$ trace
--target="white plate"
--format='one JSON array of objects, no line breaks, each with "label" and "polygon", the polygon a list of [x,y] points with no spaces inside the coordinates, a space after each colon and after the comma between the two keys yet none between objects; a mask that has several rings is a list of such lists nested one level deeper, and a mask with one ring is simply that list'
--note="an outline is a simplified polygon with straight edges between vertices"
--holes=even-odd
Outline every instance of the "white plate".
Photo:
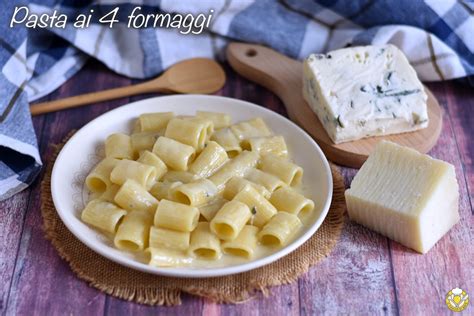
[{"label": "white plate", "polygon": [[[161,275],[181,277],[208,277],[228,275],[246,271],[266,265],[290,253],[311,237],[321,225],[328,212],[332,197],[332,177],[327,160],[316,142],[294,123],[274,112],[251,103],[224,97],[196,95],[180,95],[152,98],[132,103],[113,110],[98,117],[79,130],[65,145],[57,158],[52,172],[51,189],[54,204],[60,217],[69,230],[82,242],[97,253],[117,263],[140,271]],[[263,118],[273,131],[284,136],[288,144],[289,150],[295,162],[304,168],[304,176],[305,194],[314,200],[316,205],[316,213],[300,235],[285,247],[268,256],[232,266],[213,268],[158,268],[149,266],[135,259],[132,254],[115,249],[106,237],[89,227],[80,220],[80,214],[87,199],[87,191],[84,186],[84,178],[103,155],[103,143],[107,135],[116,132],[130,132],[133,119],[137,118],[141,113],[152,112],[172,111],[178,114],[194,115],[197,110],[223,112],[230,114],[234,122],[259,117]]]}]

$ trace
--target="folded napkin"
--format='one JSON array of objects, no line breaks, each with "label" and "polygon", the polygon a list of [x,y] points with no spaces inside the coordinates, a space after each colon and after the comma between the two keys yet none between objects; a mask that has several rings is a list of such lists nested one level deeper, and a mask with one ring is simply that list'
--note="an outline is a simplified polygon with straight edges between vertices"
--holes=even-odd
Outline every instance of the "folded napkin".
[{"label": "folded napkin", "polygon": [[[177,61],[194,57],[222,57],[223,49],[228,41],[240,41],[264,44],[294,58],[301,59],[314,52],[323,52],[351,45],[359,45],[393,43],[405,52],[423,81],[438,81],[474,75],[474,5],[465,1],[373,0],[226,0],[186,1],[172,0],[150,1],[145,0],[125,1],[86,1],[87,5],[78,7],[77,2],[65,0],[59,1],[29,1],[30,13],[51,13],[55,10],[73,17],[82,12],[106,13],[119,6],[119,22],[112,27],[93,22],[88,28],[77,29],[70,23],[64,28],[28,29],[20,25],[8,27],[15,7],[22,4],[4,0],[1,12],[0,65],[2,69],[0,77],[0,200],[5,199],[27,187],[41,170],[41,161],[27,103],[50,93],[78,71],[90,57],[98,59],[113,71],[134,78],[153,77]],[[152,28],[135,29],[126,27],[127,17],[136,6],[142,6],[142,12],[192,14],[208,13],[213,10],[210,28],[198,35],[182,35],[176,29]]]}]

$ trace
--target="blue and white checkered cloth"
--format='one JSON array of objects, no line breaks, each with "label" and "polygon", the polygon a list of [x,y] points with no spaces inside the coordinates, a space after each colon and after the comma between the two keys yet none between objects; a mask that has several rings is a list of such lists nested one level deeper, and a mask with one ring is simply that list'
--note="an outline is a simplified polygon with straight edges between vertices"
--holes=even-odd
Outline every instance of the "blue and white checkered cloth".
[{"label": "blue and white checkered cloth", "polygon": [[[8,27],[15,5],[21,5],[13,1],[2,1],[0,13],[0,67],[0,200],[5,199],[27,187],[39,172],[42,164],[27,103],[50,93],[81,69],[89,57],[98,59],[113,71],[134,78],[154,77],[164,69],[180,60],[199,56],[206,57],[222,56],[223,47],[231,40],[264,44],[292,57],[301,59],[313,52],[323,52],[350,45],[393,43],[404,51],[420,78],[426,82],[474,76],[474,3],[469,1],[439,0],[273,0],[216,0],[190,1],[186,0],[82,1],[88,5],[78,7],[79,1],[63,0],[29,1],[30,12],[47,13],[55,9],[70,16],[93,8],[96,13],[107,13],[119,4],[121,21],[112,28],[97,24],[78,30],[69,25],[64,29],[26,29],[20,26]],[[135,6],[142,6],[144,11],[157,13],[161,12],[207,14],[213,8],[214,14],[210,29],[200,35],[181,35],[174,29],[130,29],[125,26],[126,17]]]}]

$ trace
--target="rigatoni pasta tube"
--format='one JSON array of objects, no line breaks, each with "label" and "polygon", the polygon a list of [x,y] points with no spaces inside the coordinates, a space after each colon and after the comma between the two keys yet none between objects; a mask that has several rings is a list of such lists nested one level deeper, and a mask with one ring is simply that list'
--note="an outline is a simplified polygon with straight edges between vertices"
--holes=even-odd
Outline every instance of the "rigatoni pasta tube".
[{"label": "rigatoni pasta tube", "polygon": [[221,239],[224,240],[232,240],[236,238],[240,232],[252,215],[248,206],[242,202],[236,201],[229,201],[220,209],[210,223],[211,231]]},{"label": "rigatoni pasta tube", "polygon": [[145,250],[145,254],[148,255],[148,264],[152,266],[159,267],[174,267],[185,266],[191,264],[193,259],[185,255],[182,251],[164,248],[156,248],[150,247]]},{"label": "rigatoni pasta tube", "polygon": [[303,169],[299,166],[275,155],[269,154],[262,157],[260,165],[260,169],[263,171],[274,175],[281,179],[282,181],[291,186],[295,186],[302,182],[301,181],[303,176]]},{"label": "rigatoni pasta tube", "polygon": [[208,118],[192,116],[188,117],[184,117],[183,119],[189,121],[196,122],[200,124],[203,124],[206,129],[207,134],[206,139],[208,140],[214,131],[214,124],[212,120]]},{"label": "rigatoni pasta tube", "polygon": [[150,189],[149,193],[157,199],[159,200],[166,199],[170,200],[170,192],[176,187],[182,184],[181,182],[158,182]]},{"label": "rigatoni pasta tube", "polygon": [[201,111],[197,111],[195,115],[199,118],[203,118],[208,119],[212,121],[214,125],[214,128],[217,129],[223,128],[229,126],[231,122],[231,118],[230,115],[223,113],[213,112]]},{"label": "rigatoni pasta tube", "polygon": [[139,121],[140,127],[142,132],[154,131],[156,132],[162,130],[166,128],[169,121],[173,118],[174,114],[171,112],[164,112],[160,113],[147,113],[139,115]]},{"label": "rigatoni pasta tube", "polygon": [[156,211],[154,219],[154,225],[158,227],[176,230],[178,231],[187,232],[193,231],[197,224],[199,219],[199,210],[195,207],[163,199],[160,202]]},{"label": "rigatoni pasta tube", "polygon": [[228,202],[229,201],[225,199],[218,195],[211,200],[206,204],[202,205],[198,207],[201,214],[207,221],[211,221],[214,217],[217,212],[221,209],[224,204]]},{"label": "rigatoni pasta tube", "polygon": [[119,161],[118,159],[110,158],[105,158],[96,165],[95,167],[88,175],[85,182],[87,187],[91,192],[98,193],[102,193],[106,191],[106,190],[112,183],[110,180],[110,175],[113,169]]},{"label": "rigatoni pasta tube", "polygon": [[278,212],[263,228],[258,235],[260,242],[265,245],[278,246],[284,246],[290,241],[292,236],[301,228],[302,224],[300,220],[296,215],[285,212]]},{"label": "rigatoni pasta tube", "polygon": [[135,181],[144,187],[148,189],[154,184],[157,172],[155,168],[149,165],[143,164],[137,161],[129,160],[124,159],[119,161],[116,165],[112,171],[110,175],[110,179],[114,184],[122,185],[126,181],[130,179]]},{"label": "rigatoni pasta tube", "polygon": [[199,179],[200,179],[200,177],[194,174],[187,171],[180,171],[170,170],[165,174],[161,180],[161,181],[166,182],[177,182],[188,183],[193,182]]},{"label": "rigatoni pasta tube", "polygon": [[180,185],[173,189],[171,196],[172,200],[183,204],[196,206],[204,204],[217,194],[217,189],[214,183],[207,179],[201,179],[194,182]]},{"label": "rigatoni pasta tube", "polygon": [[141,153],[139,158],[137,161],[146,165],[149,165],[155,168],[156,171],[155,180],[159,180],[168,170],[168,169],[165,163],[157,156],[151,152],[147,150]]},{"label": "rigatoni pasta tube", "polygon": [[218,188],[219,190],[223,189],[225,184],[234,176],[238,176],[242,177],[246,174],[248,170],[256,166],[259,158],[258,154],[254,152],[244,151],[234,158],[230,160],[224,165],[214,174],[209,178]]},{"label": "rigatoni pasta tube", "polygon": [[308,213],[314,209],[314,202],[301,194],[297,192],[293,189],[289,187],[285,187],[277,190],[273,193],[269,201],[276,207],[278,211],[282,211],[290,213],[297,215],[301,213],[303,215]]},{"label": "rigatoni pasta tube", "polygon": [[230,126],[230,128],[236,137],[241,141],[245,139],[256,137],[263,137],[272,135],[271,131],[265,123],[261,118],[256,118],[254,119],[238,123]]},{"label": "rigatoni pasta tube", "polygon": [[112,233],[116,233],[117,226],[120,221],[127,213],[126,211],[118,207],[114,204],[100,199],[96,199],[89,202],[86,206],[81,215],[81,219],[85,222],[106,232]]},{"label": "rigatoni pasta tube", "polygon": [[116,133],[108,136],[105,142],[105,153],[106,157],[121,159],[133,159],[134,154],[132,148],[130,136],[120,133]]},{"label": "rigatoni pasta tube", "polygon": [[153,214],[156,209],[158,202],[145,188],[132,179],[128,179],[120,188],[116,194],[114,198],[115,203],[116,203],[123,208],[130,211],[138,210],[142,211],[146,211]]},{"label": "rigatoni pasta tube", "polygon": [[190,164],[189,171],[203,178],[207,178],[213,174],[228,161],[228,157],[226,152],[224,148],[214,141],[211,141],[206,144],[206,146],[191,165]]},{"label": "rigatoni pasta tube", "polygon": [[223,148],[224,148],[230,158],[237,156],[242,150],[240,143],[238,139],[230,129],[231,128],[224,128],[219,130],[212,134],[211,139],[219,144]]},{"label": "rigatoni pasta tube", "polygon": [[123,250],[136,251],[142,250],[148,247],[149,231],[154,217],[148,212],[138,211],[134,211],[127,214],[123,219],[117,230],[114,240],[114,243],[116,247]]},{"label": "rigatoni pasta tube", "polygon": [[181,143],[191,146],[197,150],[199,150],[204,147],[204,145],[207,139],[207,131],[206,127],[202,122],[191,120],[187,120],[175,118],[170,121],[166,129],[165,136],[166,137],[173,139]]},{"label": "rigatoni pasta tube", "polygon": [[183,232],[161,228],[155,227],[151,227],[150,230],[149,242],[149,246],[155,248],[160,248],[164,247],[167,248],[180,250],[185,251],[189,246],[190,236],[190,232]]},{"label": "rigatoni pasta tube", "polygon": [[111,185],[107,187],[106,191],[100,195],[100,199],[110,202],[114,203],[115,201],[115,197],[121,186],[115,184],[111,184]]},{"label": "rigatoni pasta tube", "polygon": [[136,155],[140,153],[142,151],[147,150],[151,151],[155,143],[159,136],[163,136],[156,132],[142,132],[138,133],[135,133],[130,136],[131,140],[132,149]]},{"label": "rigatoni pasta tube", "polygon": [[250,224],[259,227],[261,227],[267,223],[277,212],[276,208],[250,185],[247,185],[242,191],[235,196],[233,200],[242,202],[248,206],[251,211],[252,215],[249,221]]},{"label": "rigatoni pasta tube", "polygon": [[211,231],[208,222],[199,222],[195,230],[191,233],[190,244],[189,251],[188,249],[189,254],[200,259],[215,260],[219,259],[221,255],[220,240]]},{"label": "rigatoni pasta tube", "polygon": [[243,141],[242,147],[245,149],[257,152],[261,155],[270,153],[274,154],[278,156],[286,157],[288,154],[286,143],[283,136],[269,136],[267,137],[256,137],[247,139]]},{"label": "rigatoni pasta tube", "polygon": [[270,192],[274,192],[273,191],[286,185],[286,184],[277,177],[271,174],[262,171],[254,168],[249,170],[246,176],[247,179],[252,182],[263,186]]},{"label": "rigatoni pasta tube", "polygon": [[224,253],[231,255],[238,256],[250,259],[254,256],[255,250],[257,246],[257,240],[258,242],[257,234],[259,230],[258,227],[250,225],[245,225],[238,235],[234,240],[223,242],[221,247]]},{"label": "rigatoni pasta tube", "polygon": [[271,192],[267,190],[264,186],[252,182],[246,179],[239,177],[232,177],[225,186],[223,193],[223,198],[230,200],[234,198],[246,185],[250,185],[258,192],[267,199],[270,198]]},{"label": "rigatoni pasta tube", "polygon": [[179,142],[173,139],[165,137],[159,137],[156,142],[153,148],[153,152],[161,159],[165,162],[168,167],[175,170],[186,171],[189,165],[192,161],[194,159],[195,151],[193,147]]}]

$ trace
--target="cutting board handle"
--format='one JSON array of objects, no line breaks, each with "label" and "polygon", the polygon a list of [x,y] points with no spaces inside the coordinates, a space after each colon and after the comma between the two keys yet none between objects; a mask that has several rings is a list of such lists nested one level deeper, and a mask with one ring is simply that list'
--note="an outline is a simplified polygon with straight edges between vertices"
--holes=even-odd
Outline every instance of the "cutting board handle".
[{"label": "cutting board handle", "polygon": [[240,43],[229,43],[227,50],[227,58],[234,70],[244,77],[265,87],[277,95],[285,104],[289,117],[293,120],[298,121],[294,108],[287,106],[296,102],[304,102],[302,98],[297,96],[301,96],[301,93],[295,93],[296,89],[301,90],[302,71],[302,67],[300,62],[289,58],[269,48],[260,45]]}]

